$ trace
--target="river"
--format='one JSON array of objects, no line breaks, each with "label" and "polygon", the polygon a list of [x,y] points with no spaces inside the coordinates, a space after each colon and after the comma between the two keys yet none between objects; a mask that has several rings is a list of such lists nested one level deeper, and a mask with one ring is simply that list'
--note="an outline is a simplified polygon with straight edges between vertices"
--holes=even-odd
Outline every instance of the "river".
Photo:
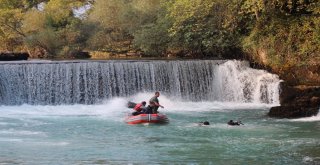
[{"label": "river", "polygon": [[[298,119],[274,119],[267,116],[270,107],[279,104],[279,93],[278,84],[281,80],[275,75],[259,70],[249,68],[247,62],[235,61],[186,61],[102,62],[79,61],[75,62],[30,62],[6,63],[0,64],[0,164],[159,164],[320,164],[320,116]],[[137,102],[151,98],[157,89],[162,93],[159,99],[164,108],[159,111],[167,114],[170,120],[168,124],[162,125],[127,125],[124,121],[124,116],[133,111],[125,106],[128,100]],[[241,120],[244,125],[238,126],[230,126],[226,124],[230,119]],[[197,124],[203,121],[209,121],[211,125],[203,126]]]}]

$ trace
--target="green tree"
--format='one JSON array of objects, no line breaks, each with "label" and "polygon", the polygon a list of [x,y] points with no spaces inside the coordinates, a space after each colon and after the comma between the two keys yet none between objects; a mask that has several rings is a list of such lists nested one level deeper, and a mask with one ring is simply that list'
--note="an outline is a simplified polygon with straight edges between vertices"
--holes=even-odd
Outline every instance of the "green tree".
[{"label": "green tree", "polygon": [[157,12],[159,13],[155,22],[148,23],[144,25],[138,30],[134,33],[134,41],[133,41],[136,48],[143,51],[144,52],[149,55],[157,56],[161,56],[167,52],[169,48],[169,46],[171,42],[168,29],[172,26],[172,22],[169,18],[165,17],[166,11],[161,9]]},{"label": "green tree", "polygon": [[0,0],[0,40],[2,44],[0,45],[0,49],[13,51],[18,49],[19,50],[24,49],[23,39],[25,35],[22,29],[22,24],[25,13],[32,8],[35,8],[38,4],[42,2],[46,2],[46,0]]},{"label": "green tree", "polygon": [[132,44],[133,39],[134,41],[134,34],[138,31],[140,31],[142,26],[155,22],[159,9],[160,0],[96,0],[89,15],[87,24],[95,27],[93,32],[94,32],[88,43],[91,49],[107,50],[118,51],[127,51],[133,49]]},{"label": "green tree", "polygon": [[92,34],[89,40],[88,39],[88,44],[89,48],[94,49],[103,50],[118,49],[122,46],[123,42],[127,36],[127,32],[122,28],[124,28],[123,14],[125,13],[125,9],[127,5],[124,0],[96,0],[93,5],[90,13],[88,17],[87,25],[93,25],[94,29]]},{"label": "green tree", "polygon": [[220,56],[225,53],[233,51],[232,49],[238,47],[239,40],[238,28],[237,12],[238,2],[225,0],[221,1],[211,0],[176,0],[167,2],[167,8],[168,12],[167,16],[173,20],[173,24],[169,31],[172,38],[173,44],[172,42],[173,49],[181,49],[195,55],[210,55]]},{"label": "green tree", "polygon": [[10,50],[10,51],[14,50],[17,46],[17,45],[21,46],[23,41],[22,37],[24,36],[23,32],[21,30],[21,22],[23,18],[23,3],[19,0],[14,0],[10,1],[4,0],[0,0],[0,33],[1,49],[6,50]]},{"label": "green tree", "polygon": [[73,9],[82,5],[85,3],[81,1],[63,0],[52,0],[44,5],[44,10],[31,9],[27,12],[23,23],[24,31],[27,35],[25,39],[26,43],[30,47],[43,49],[48,55],[48,57],[52,58],[56,56],[68,56],[80,51],[84,48],[84,44],[86,39],[82,30],[82,24],[80,19],[75,17],[73,13]]},{"label": "green tree", "polygon": [[[252,22],[253,28],[248,37],[245,37],[243,44],[244,50],[249,52],[255,60],[266,65],[270,65],[278,68],[292,66],[305,65],[317,59],[318,53],[320,51],[319,42],[319,13],[320,5],[318,1],[314,0],[303,1],[293,0],[274,0],[266,2],[259,7],[259,18]],[[256,3],[255,1],[247,0],[243,7],[245,12],[250,10],[248,6],[252,7]],[[261,52],[259,53],[253,53],[255,52]]]}]

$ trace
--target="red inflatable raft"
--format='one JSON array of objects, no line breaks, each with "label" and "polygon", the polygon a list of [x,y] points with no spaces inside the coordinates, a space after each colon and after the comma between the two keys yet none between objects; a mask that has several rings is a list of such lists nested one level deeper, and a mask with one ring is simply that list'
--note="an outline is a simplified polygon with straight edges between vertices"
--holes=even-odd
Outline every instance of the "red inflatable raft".
[{"label": "red inflatable raft", "polygon": [[125,122],[128,124],[136,124],[151,123],[155,123],[164,124],[170,122],[165,114],[157,113],[159,114],[142,114],[134,116],[130,115],[131,116],[126,117]]}]

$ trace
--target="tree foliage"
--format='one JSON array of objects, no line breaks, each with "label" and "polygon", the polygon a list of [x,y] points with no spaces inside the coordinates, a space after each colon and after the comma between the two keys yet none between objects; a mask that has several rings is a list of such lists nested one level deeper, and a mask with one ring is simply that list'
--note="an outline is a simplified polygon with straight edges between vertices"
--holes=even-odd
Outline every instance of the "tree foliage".
[{"label": "tree foliage", "polygon": [[[245,50],[250,52],[254,52],[257,50],[264,50],[268,55],[264,60],[264,64],[280,67],[286,66],[301,65],[312,63],[315,59],[319,59],[319,53],[320,49],[319,42],[319,19],[320,21],[319,14],[320,5],[318,1],[314,0],[303,1],[295,0],[272,0],[264,3],[261,7],[259,11],[260,18],[253,22],[255,26],[250,33],[250,35],[244,39],[243,45]],[[260,57],[254,56],[257,61]],[[251,4],[248,0],[246,4]],[[252,6],[253,1],[251,3]]]},{"label": "tree foliage", "polygon": [[[181,53],[198,57],[228,57],[235,54],[246,53],[251,55],[252,59],[263,61],[264,64],[277,66],[286,65],[293,65],[312,62],[312,59],[319,59],[320,43],[320,4],[318,0],[183,0],[9,0],[0,0],[0,50],[7,50],[14,51],[35,48],[43,50],[51,57],[59,56],[68,56],[82,50],[97,50],[117,52],[141,51],[148,55],[159,56],[169,53]],[[85,5],[90,6],[84,17],[79,18],[74,11]],[[262,57],[260,51],[265,52],[266,56]]]},{"label": "tree foliage", "polygon": [[238,1],[220,0],[196,0],[192,1],[184,0],[176,0],[167,3],[168,12],[167,16],[173,19],[173,26],[169,29],[170,35],[173,39],[175,47],[184,49],[185,50],[191,50],[193,54],[200,55],[219,56],[230,51],[232,47],[237,49],[239,40],[239,35],[237,30],[239,21],[236,19],[238,14],[237,11]]},{"label": "tree foliage", "polygon": [[159,11],[159,0],[96,0],[89,15],[88,20],[88,24],[94,24],[95,28],[94,29],[93,34],[88,43],[92,49],[120,51],[123,50],[127,50],[131,49],[134,34],[138,31],[142,30],[144,25],[155,22],[157,15],[157,11]]},{"label": "tree foliage", "polygon": [[[73,15],[73,9],[80,6],[85,2],[82,0],[12,0],[9,1],[5,0],[0,0],[0,39],[2,43],[0,47],[3,50],[9,50],[11,51],[27,49],[30,47],[38,47],[45,50],[51,57],[61,54],[70,54],[67,50],[79,49],[80,42],[84,41],[79,41],[82,35],[79,29],[81,21]],[[40,11],[39,5],[45,6]]]},{"label": "tree foliage", "polygon": [[83,2],[79,1],[65,0],[52,0],[44,5],[44,10],[31,9],[25,14],[25,18],[23,23],[23,27],[24,33],[28,35],[25,37],[25,41],[28,47],[37,47],[45,50],[50,58],[51,57],[61,55],[70,55],[83,49],[85,40],[83,34],[81,30],[82,24],[80,19],[75,17],[74,18],[73,9],[82,5]]},{"label": "tree foliage", "polygon": [[157,13],[159,14],[155,18],[155,20],[144,24],[141,27],[141,28],[134,32],[134,40],[133,42],[135,47],[149,55],[156,56],[161,56],[168,52],[169,50],[169,46],[171,42],[171,38],[170,38],[168,29],[170,28],[172,24],[172,20],[166,17],[165,18],[166,11],[165,13],[165,9],[159,9]]},{"label": "tree foliage", "polygon": [[16,47],[22,46],[21,45],[22,40],[20,35],[24,35],[23,34],[21,30],[21,22],[23,18],[23,4],[21,1],[17,0],[8,1],[6,0],[0,0],[0,35],[1,47],[2,49],[13,50],[15,46]]}]

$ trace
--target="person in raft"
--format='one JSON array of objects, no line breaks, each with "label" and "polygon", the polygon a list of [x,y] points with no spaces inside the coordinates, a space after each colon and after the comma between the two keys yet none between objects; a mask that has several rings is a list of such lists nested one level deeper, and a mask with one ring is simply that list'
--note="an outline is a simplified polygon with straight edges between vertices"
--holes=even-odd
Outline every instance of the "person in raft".
[{"label": "person in raft", "polygon": [[158,97],[160,96],[160,92],[156,91],[158,92],[155,92],[155,94],[149,101],[149,106],[147,106],[151,109],[148,111],[150,111],[154,114],[158,113],[158,111],[157,111],[159,107],[164,108],[164,106],[160,105],[159,102]]},{"label": "person in raft", "polygon": [[140,114],[145,113],[146,109],[145,105],[146,107],[146,103],[147,102],[143,101],[140,103],[136,104],[134,108],[132,109],[136,110],[131,114],[135,116]]}]

